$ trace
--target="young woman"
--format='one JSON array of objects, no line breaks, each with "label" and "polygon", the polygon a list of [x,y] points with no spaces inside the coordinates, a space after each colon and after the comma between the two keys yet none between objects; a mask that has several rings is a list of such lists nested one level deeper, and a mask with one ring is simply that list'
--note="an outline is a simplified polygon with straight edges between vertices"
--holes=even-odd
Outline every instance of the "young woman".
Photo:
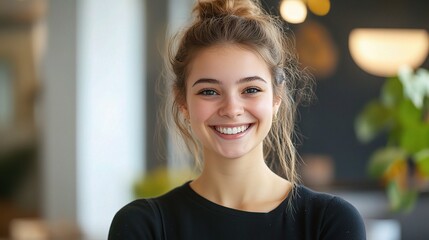
[{"label": "young woman", "polygon": [[173,94],[169,109],[175,125],[187,146],[202,167],[199,177],[157,198],[136,200],[122,208],[114,217],[109,234],[109,239],[295,239],[365,239],[365,231],[362,219],[354,207],[339,197],[313,191],[297,183],[295,168],[296,157],[292,139],[296,106],[306,89],[308,80],[298,69],[297,62],[291,44],[277,20],[264,12],[256,1],[246,0],[197,1],[194,9],[195,19],[176,39],[176,49],[171,51],[170,61],[173,77],[168,79],[171,83]]}]

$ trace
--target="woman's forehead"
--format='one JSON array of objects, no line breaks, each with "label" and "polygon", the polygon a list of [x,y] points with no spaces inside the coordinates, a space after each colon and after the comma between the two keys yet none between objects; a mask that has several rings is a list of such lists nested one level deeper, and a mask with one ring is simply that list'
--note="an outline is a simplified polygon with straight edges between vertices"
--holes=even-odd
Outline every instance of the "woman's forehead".
[{"label": "woman's forehead", "polygon": [[216,79],[220,80],[224,78],[233,78],[237,80],[240,79],[251,76],[257,76],[269,80],[271,76],[269,68],[263,58],[253,51],[235,44],[230,44],[226,45],[218,45],[202,49],[198,51],[189,65],[188,72],[188,79],[203,78],[211,78],[216,77]]}]

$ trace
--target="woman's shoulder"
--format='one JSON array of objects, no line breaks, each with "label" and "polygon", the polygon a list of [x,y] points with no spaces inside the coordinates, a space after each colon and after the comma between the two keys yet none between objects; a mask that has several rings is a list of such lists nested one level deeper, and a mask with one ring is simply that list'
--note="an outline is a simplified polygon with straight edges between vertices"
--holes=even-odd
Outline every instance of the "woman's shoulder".
[{"label": "woman's shoulder", "polygon": [[317,209],[326,211],[327,210],[334,210],[338,208],[344,209],[348,209],[348,212],[356,212],[357,214],[357,209],[350,203],[341,197],[339,196],[324,192],[320,192],[309,188],[302,185],[299,185],[295,187],[293,198],[294,204],[306,208],[306,210],[313,209]]},{"label": "woman's shoulder", "polygon": [[176,200],[181,191],[182,187],[178,187],[161,196],[153,198],[144,198],[135,200],[125,205],[116,213],[112,221],[109,232],[109,240],[120,239],[159,239],[163,234],[161,205],[166,204],[174,204],[174,198]]},{"label": "woman's shoulder", "polygon": [[295,216],[298,218],[305,218],[304,221],[308,220],[313,221],[317,220],[320,233],[328,239],[365,239],[365,228],[363,219],[357,209],[350,203],[344,199],[342,197],[327,193],[315,191],[302,185],[296,187],[293,200],[293,205],[295,212]]},{"label": "woman's shoulder", "polygon": [[335,196],[331,194],[324,192],[320,192],[312,189],[303,185],[296,185],[294,191],[294,197],[295,197],[301,200],[312,201],[314,201],[323,202],[332,200]]},{"label": "woman's shoulder", "polygon": [[328,216],[332,214],[342,215],[353,216],[360,218],[361,217],[357,209],[350,203],[341,197],[329,193],[316,191],[302,185],[298,185],[295,189],[293,194],[293,205],[307,212],[311,212],[314,211],[315,213],[324,215],[324,217]]},{"label": "woman's shoulder", "polygon": [[139,199],[131,202],[120,209],[115,215],[112,221],[109,232],[108,240],[125,239],[158,239],[158,234],[161,228],[160,224],[156,220],[157,213],[157,209],[151,204],[149,199]]}]

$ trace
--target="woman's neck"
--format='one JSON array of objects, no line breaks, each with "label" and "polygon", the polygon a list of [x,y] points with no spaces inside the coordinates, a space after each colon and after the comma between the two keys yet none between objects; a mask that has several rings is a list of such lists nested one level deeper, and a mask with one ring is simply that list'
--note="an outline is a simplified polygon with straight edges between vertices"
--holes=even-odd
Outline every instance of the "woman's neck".
[{"label": "woman's neck", "polygon": [[234,159],[225,159],[220,157],[206,156],[204,169],[201,175],[191,183],[191,187],[199,194],[207,199],[220,205],[236,209],[259,212],[267,212],[275,208],[287,195],[291,188],[291,184],[271,171],[265,163],[262,152],[260,153],[249,154],[240,158]]}]

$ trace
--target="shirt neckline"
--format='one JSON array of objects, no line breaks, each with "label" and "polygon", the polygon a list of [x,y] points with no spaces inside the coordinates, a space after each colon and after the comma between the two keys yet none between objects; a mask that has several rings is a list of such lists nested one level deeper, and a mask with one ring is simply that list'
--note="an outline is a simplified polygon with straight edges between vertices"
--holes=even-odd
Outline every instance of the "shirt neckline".
[{"label": "shirt neckline", "polygon": [[190,186],[191,181],[187,181],[182,187],[187,195],[194,201],[199,205],[213,212],[217,213],[233,215],[238,216],[248,216],[246,217],[253,216],[270,216],[280,214],[286,211],[287,206],[295,189],[292,189],[286,198],[275,208],[268,212],[255,212],[236,209],[223,206],[209,200],[199,194],[193,190]]}]

